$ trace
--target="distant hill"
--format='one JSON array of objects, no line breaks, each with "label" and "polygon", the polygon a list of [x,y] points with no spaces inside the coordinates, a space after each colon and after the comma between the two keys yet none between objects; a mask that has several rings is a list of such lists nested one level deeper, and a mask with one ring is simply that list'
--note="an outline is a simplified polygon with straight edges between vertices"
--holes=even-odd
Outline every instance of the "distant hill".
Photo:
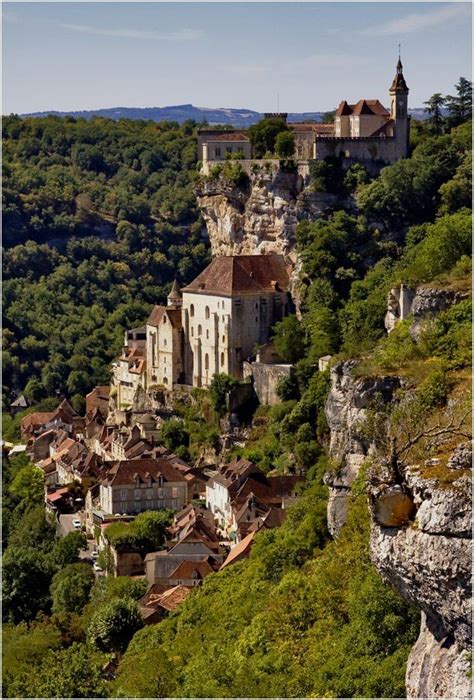
[{"label": "distant hill", "polygon": [[[220,124],[230,125],[238,127],[247,127],[257,122],[262,118],[264,114],[249,109],[196,107],[190,104],[173,106],[141,108],[125,107],[118,107],[94,110],[60,111],[47,111],[22,114],[23,117],[44,117],[50,115],[80,117],[86,119],[98,116],[116,120],[121,119],[134,119],[152,120],[157,122],[167,120],[175,121],[179,123],[192,119],[199,123],[206,122],[211,125]],[[288,120],[293,122],[300,121],[321,121],[325,112],[317,111],[316,112],[288,113]],[[409,112],[417,119],[425,119],[427,115],[423,108],[415,108]]]}]

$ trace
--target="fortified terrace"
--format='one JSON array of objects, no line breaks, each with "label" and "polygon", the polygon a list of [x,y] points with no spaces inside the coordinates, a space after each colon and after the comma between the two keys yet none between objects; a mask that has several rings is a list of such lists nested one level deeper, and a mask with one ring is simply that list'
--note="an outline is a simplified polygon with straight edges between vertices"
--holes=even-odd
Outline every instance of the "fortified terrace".
[{"label": "fortified terrace", "polygon": [[[360,99],[356,104],[350,104],[345,100],[341,101],[335,113],[334,122],[330,124],[316,123],[288,123],[288,127],[292,130],[295,142],[294,158],[299,161],[322,160],[330,156],[341,157],[344,166],[349,166],[355,162],[371,162],[378,161],[387,166],[408,155],[409,143],[408,89],[404,76],[400,57],[396,67],[396,72],[389,90],[390,109],[386,108],[378,99]],[[251,164],[255,160],[248,132],[244,130],[217,130],[208,129],[198,132],[198,157],[202,164],[202,174],[208,174],[211,167],[231,157],[241,156],[242,165]],[[265,114],[265,117],[280,117],[286,121],[287,114]]]}]

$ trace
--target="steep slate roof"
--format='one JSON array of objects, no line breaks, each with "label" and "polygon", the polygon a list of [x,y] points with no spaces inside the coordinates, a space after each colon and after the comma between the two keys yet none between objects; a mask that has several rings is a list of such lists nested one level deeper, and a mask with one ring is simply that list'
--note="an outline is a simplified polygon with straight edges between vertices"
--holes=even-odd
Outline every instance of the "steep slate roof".
[{"label": "steep slate roof", "polygon": [[182,298],[182,294],[181,289],[180,289],[176,279],[175,279],[172,286],[167,298],[170,299],[178,299],[178,300]]},{"label": "steep slate roof", "polygon": [[345,100],[340,103],[336,111],[336,116],[363,115],[372,115],[388,117],[390,112],[382,105],[378,99],[361,99],[355,104],[348,104]]},{"label": "steep slate roof", "polygon": [[182,291],[203,294],[216,294],[222,296],[233,296],[245,293],[266,293],[278,291],[286,291],[289,286],[289,268],[286,264],[283,256],[275,254],[269,255],[222,256],[214,258],[208,267],[192,282]]},{"label": "steep slate roof", "polygon": [[403,68],[400,58],[397,63],[396,74],[393,80],[390,88],[390,92],[404,92],[408,93],[409,91],[405,80],[403,74]]},{"label": "steep slate roof", "polygon": [[171,465],[169,461],[162,459],[151,459],[143,458],[116,462],[108,470],[104,482],[105,486],[112,485],[116,486],[125,485],[134,485],[136,474],[141,481],[146,481],[149,475],[156,480],[161,474],[166,482],[185,482],[184,476]]}]

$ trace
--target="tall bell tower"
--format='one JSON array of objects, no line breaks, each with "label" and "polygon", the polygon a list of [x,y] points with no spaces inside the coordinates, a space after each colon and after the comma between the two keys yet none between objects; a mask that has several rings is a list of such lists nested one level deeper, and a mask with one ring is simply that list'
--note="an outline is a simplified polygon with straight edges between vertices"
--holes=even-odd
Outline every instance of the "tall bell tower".
[{"label": "tall bell tower", "polygon": [[408,155],[409,145],[409,127],[408,104],[408,96],[409,90],[403,75],[403,66],[399,55],[395,76],[393,80],[389,91],[391,99],[391,105],[390,112],[391,118],[395,123],[395,138],[397,143],[398,157],[405,157]]}]

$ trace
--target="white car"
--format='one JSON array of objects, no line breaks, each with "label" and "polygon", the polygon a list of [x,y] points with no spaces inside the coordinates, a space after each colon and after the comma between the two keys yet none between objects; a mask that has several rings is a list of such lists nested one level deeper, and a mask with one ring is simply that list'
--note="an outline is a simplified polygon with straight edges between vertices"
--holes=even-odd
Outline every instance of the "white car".
[{"label": "white car", "polygon": [[93,566],[93,570],[97,572],[102,572],[103,570],[101,566],[96,562],[94,562]]},{"label": "white car", "polygon": [[80,520],[76,518],[72,522],[74,528],[77,529],[81,529],[82,525]]}]

